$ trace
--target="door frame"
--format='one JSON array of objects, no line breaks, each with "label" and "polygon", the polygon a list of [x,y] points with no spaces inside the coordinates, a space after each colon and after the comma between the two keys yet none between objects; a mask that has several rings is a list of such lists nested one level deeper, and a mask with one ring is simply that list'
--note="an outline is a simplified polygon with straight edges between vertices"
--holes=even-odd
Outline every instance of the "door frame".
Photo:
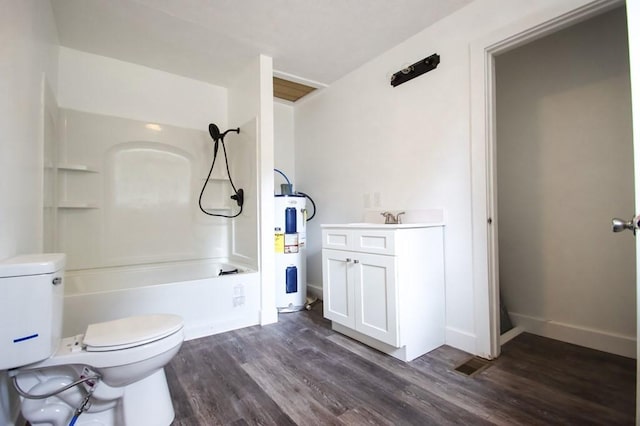
[{"label": "door frame", "polygon": [[498,261],[497,199],[496,158],[495,68],[494,56],[503,53],[624,4],[624,0],[595,0],[580,4],[567,2],[521,20],[473,42],[470,46],[471,144],[472,226],[472,250],[476,348],[476,354],[489,360],[500,356],[500,345]]},{"label": "door frame", "polygon": [[[627,0],[627,19],[629,50],[631,85],[632,107],[632,115],[634,142],[634,164],[635,204],[636,214],[640,213],[640,74],[640,2],[632,0]],[[636,342],[636,358],[640,352],[640,315],[637,314],[640,312],[640,238],[636,238]],[[636,424],[640,424],[640,379],[640,363],[636,362]]]}]

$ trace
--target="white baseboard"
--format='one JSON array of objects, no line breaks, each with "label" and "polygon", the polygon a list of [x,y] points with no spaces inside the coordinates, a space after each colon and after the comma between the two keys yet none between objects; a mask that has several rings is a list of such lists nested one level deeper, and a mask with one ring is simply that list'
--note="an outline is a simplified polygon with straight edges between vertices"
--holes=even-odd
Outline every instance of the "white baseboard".
[{"label": "white baseboard", "polygon": [[515,326],[523,328],[526,332],[602,351],[636,359],[636,339],[631,337],[569,324],[552,321],[516,313],[509,312],[509,316]]},{"label": "white baseboard", "polygon": [[476,337],[474,334],[461,330],[451,327],[445,327],[445,343],[450,346],[472,354],[477,355],[475,352],[476,350]]},{"label": "white baseboard", "polygon": [[322,285],[318,285],[309,283],[307,283],[307,295],[310,297],[314,297],[319,299],[322,300],[323,296],[323,290]]},{"label": "white baseboard", "polygon": [[506,332],[500,335],[500,344],[501,346],[505,344],[519,335],[525,331],[522,327],[518,326],[512,328]]}]

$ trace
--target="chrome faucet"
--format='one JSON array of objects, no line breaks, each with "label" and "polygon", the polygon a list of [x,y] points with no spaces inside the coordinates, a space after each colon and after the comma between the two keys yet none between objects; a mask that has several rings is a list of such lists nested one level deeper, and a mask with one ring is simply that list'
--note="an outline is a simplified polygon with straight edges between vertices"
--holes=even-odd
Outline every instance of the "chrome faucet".
[{"label": "chrome faucet", "polygon": [[405,212],[401,212],[397,213],[398,214],[394,216],[391,212],[384,212],[380,214],[385,217],[385,224],[401,224],[401,215],[405,214]]}]

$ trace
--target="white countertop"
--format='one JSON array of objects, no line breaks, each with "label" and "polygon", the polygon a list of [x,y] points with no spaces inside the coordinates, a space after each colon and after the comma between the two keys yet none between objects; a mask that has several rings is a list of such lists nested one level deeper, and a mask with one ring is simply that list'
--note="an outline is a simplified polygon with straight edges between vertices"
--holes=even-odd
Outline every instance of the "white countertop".
[{"label": "white countertop", "polygon": [[444,222],[418,223],[387,224],[381,223],[373,223],[361,222],[359,223],[331,224],[321,224],[321,228],[347,228],[370,229],[405,229],[418,228],[433,227],[444,226]]}]

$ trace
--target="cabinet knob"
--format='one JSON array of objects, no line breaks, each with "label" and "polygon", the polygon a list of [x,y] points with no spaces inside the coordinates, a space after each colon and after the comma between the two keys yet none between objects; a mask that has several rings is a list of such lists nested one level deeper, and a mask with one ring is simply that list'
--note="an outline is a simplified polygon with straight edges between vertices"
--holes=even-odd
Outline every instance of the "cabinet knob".
[{"label": "cabinet knob", "polygon": [[358,264],[359,262],[359,260],[355,259],[353,261],[354,264]]},{"label": "cabinet knob", "polygon": [[348,263],[352,261],[352,259],[351,258],[347,258],[344,260]]}]

